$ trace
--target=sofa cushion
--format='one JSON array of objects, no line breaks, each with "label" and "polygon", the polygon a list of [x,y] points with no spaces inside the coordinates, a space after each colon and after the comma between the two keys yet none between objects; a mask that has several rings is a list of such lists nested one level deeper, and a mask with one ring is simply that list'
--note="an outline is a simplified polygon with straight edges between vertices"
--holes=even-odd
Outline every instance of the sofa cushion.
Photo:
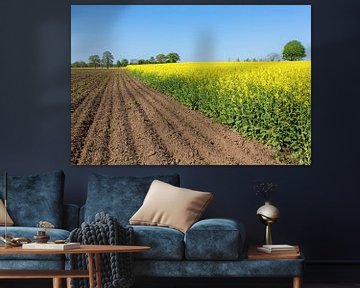
[{"label": "sofa cushion", "polygon": [[178,230],[170,228],[153,226],[132,226],[134,231],[134,244],[142,246],[150,246],[151,248],[148,252],[133,253],[136,259],[163,260],[182,260],[184,257],[184,234]]},{"label": "sofa cushion", "polygon": [[6,223],[8,226],[12,226],[14,223],[13,221],[7,212],[5,216],[5,206],[2,200],[0,198],[0,226],[4,226],[5,224],[5,220],[6,218]]},{"label": "sofa cushion", "polygon": [[142,205],[138,211],[134,214],[130,220],[130,224],[141,225],[163,226],[177,229],[185,233],[191,225],[199,219],[211,201],[213,197],[212,193],[208,192],[201,192],[183,188],[175,187],[172,185],[156,180],[154,180],[150,187]]},{"label": "sofa cushion", "polygon": [[118,222],[125,227],[129,222],[130,217],[137,211],[142,204],[146,194],[153,180],[158,179],[176,186],[179,186],[179,175],[175,174],[171,175],[136,177],[129,176],[125,177],[119,176],[108,176],[96,174],[89,175],[87,199],[84,208],[84,221],[89,222],[93,221],[96,213],[101,212],[105,212],[117,218]]},{"label": "sofa cushion", "polygon": [[228,219],[207,219],[195,223],[187,232],[185,236],[185,258],[189,260],[233,260],[238,259],[242,250],[245,238],[245,231],[242,224],[234,220]]},{"label": "sofa cushion", "polygon": [[[41,260],[60,260],[64,259],[64,255],[29,255],[23,254],[25,255],[0,255],[0,260]],[[40,228],[32,227],[7,227],[7,233],[15,237],[24,237],[33,240],[33,236],[39,231],[43,229]],[[70,233],[69,231],[61,229],[48,229],[47,233],[50,237],[50,241],[59,240],[63,240],[67,239]],[[5,228],[0,226],[0,235],[5,235]]]},{"label": "sofa cushion", "polygon": [[[60,171],[28,176],[8,176],[8,211],[16,226],[35,227],[39,221],[45,220],[55,225],[57,228],[62,227],[63,205],[64,173]],[[3,195],[3,185],[0,185],[0,195]],[[0,176],[0,183],[3,183],[3,176]]]}]

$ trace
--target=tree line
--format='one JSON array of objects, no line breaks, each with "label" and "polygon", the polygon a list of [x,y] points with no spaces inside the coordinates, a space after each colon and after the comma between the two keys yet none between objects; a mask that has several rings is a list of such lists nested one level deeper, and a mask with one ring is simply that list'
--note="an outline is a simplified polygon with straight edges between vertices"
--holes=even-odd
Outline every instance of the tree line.
[{"label": "tree line", "polygon": [[[301,60],[305,57],[306,57],[305,49],[301,42],[296,40],[292,40],[287,43],[286,44],[283,49],[282,56],[280,54],[276,53],[272,53],[268,54],[265,58],[258,58],[260,59],[254,58],[247,58],[243,60],[244,62],[271,61],[279,61],[283,60],[288,61],[297,61]],[[237,58],[237,62],[241,61],[239,60],[241,59]]]},{"label": "tree line", "polygon": [[[268,54],[266,58],[262,59],[258,59],[254,58],[253,59],[247,58],[242,61],[248,62],[265,61],[279,61],[283,60],[290,61],[296,61],[301,60],[306,56],[305,49],[301,42],[296,40],[292,40],[287,43],[283,48],[282,57],[276,53],[272,53]],[[152,56],[148,59],[136,59],[128,60],[124,58],[116,62],[115,67],[126,67],[127,65],[146,64],[176,63],[180,61],[180,57],[178,53],[171,52],[166,55],[164,54],[158,54],[156,57]],[[95,69],[98,67],[106,67],[107,69],[114,66],[114,57],[110,51],[105,51],[100,59],[100,55],[91,55],[88,59],[88,63],[81,61],[77,61],[71,64],[72,67],[94,67]],[[239,58],[235,61],[240,62]],[[228,61],[232,61],[229,58]]]},{"label": "tree line", "polygon": [[114,57],[110,51],[105,51],[100,59],[100,55],[89,55],[88,62],[82,61],[76,61],[71,64],[72,67],[94,67],[95,69],[99,67],[106,67],[107,69],[114,66],[119,67],[126,67],[127,65],[146,64],[153,64],[172,63],[176,63],[180,61],[180,57],[178,53],[172,52],[166,54],[158,54],[156,57],[152,56],[148,59],[135,59],[129,60],[124,58],[120,60],[117,60],[116,64],[114,64]]}]

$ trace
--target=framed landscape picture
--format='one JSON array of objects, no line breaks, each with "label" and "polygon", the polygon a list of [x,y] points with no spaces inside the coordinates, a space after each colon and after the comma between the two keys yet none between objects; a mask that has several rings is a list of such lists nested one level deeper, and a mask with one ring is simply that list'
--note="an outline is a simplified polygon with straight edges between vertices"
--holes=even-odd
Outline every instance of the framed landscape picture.
[{"label": "framed landscape picture", "polygon": [[311,165],[311,5],[71,5],[71,163],[75,165]]}]

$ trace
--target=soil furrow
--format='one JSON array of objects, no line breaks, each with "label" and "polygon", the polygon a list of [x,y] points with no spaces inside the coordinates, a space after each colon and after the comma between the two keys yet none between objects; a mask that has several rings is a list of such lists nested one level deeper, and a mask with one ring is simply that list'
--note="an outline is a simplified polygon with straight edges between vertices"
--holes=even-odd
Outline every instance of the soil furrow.
[{"label": "soil furrow", "polygon": [[72,85],[76,87],[73,87],[71,92],[73,97],[72,96],[71,107],[71,113],[74,113],[76,110],[87,97],[91,97],[93,94],[97,94],[99,89],[102,85],[101,85],[105,80],[105,82],[109,80],[110,76],[111,75],[107,75],[106,77],[101,76],[103,77],[97,78],[95,76],[82,80],[81,84],[85,83],[86,84],[81,86],[77,85]]},{"label": "soil furrow", "polygon": [[[164,115],[163,111],[161,111],[149,99],[148,95],[142,93],[136,93],[137,100],[142,107],[146,107],[146,110],[150,118],[151,122],[155,124],[162,133],[161,133],[164,144],[167,145],[169,150],[174,151],[173,155],[177,155],[175,160],[176,164],[208,164],[203,156],[199,152],[196,148],[194,144],[194,140],[197,142],[197,139],[190,139],[189,137],[186,137],[189,131],[185,131],[182,127],[182,119],[170,119]],[[131,91],[136,91],[140,92],[141,90],[134,88],[134,84],[129,81],[131,87]]]},{"label": "soil furrow", "polygon": [[132,138],[133,133],[130,124],[129,116],[127,112],[127,104],[125,103],[125,99],[127,96],[124,90],[123,78],[122,80],[117,73],[116,83],[117,91],[113,96],[113,102],[111,122],[111,132],[109,146],[110,155],[109,164],[117,164],[132,165],[141,163],[137,154],[133,137]]},{"label": "soil furrow", "polygon": [[89,129],[86,137],[84,142],[83,149],[80,155],[79,164],[91,164],[95,165],[102,164],[107,164],[109,156],[108,146],[110,135],[110,121],[112,102],[112,97],[113,93],[116,93],[115,87],[115,75],[112,75],[108,84],[101,98],[101,101],[97,110],[92,124]]},{"label": "soil furrow", "polygon": [[[175,160],[172,154],[163,143],[163,141],[158,133],[159,131],[154,127],[153,123],[149,118],[143,107],[138,103],[136,95],[137,91],[132,90],[127,81],[123,77],[124,73],[122,70],[119,75],[123,80],[126,98],[130,101],[130,107],[132,107],[134,113],[130,113],[133,117],[133,121],[130,122],[136,129],[133,128],[134,134],[138,144],[136,148],[138,152],[142,154],[143,158],[141,159],[146,162],[143,164],[175,164],[176,158]],[[143,131],[136,131],[140,129]],[[162,133],[166,131],[160,131]]]},{"label": "soil furrow", "polygon": [[97,110],[100,104],[102,95],[106,88],[109,83],[104,81],[100,92],[90,97],[85,98],[84,100],[74,113],[71,116],[71,163],[78,164],[79,158],[82,152],[84,144],[85,139],[92,124]]}]

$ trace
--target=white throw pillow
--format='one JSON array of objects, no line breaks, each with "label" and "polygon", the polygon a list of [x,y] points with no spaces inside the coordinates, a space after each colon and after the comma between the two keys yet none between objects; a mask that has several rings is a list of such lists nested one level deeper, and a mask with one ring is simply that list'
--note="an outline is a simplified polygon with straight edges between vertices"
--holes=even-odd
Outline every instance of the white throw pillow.
[{"label": "white throw pillow", "polygon": [[185,233],[190,227],[194,223],[200,218],[213,198],[212,192],[201,192],[183,188],[176,187],[158,180],[154,180],[151,185],[142,205],[136,213],[130,218],[130,224],[137,225],[163,226],[177,229]]}]

